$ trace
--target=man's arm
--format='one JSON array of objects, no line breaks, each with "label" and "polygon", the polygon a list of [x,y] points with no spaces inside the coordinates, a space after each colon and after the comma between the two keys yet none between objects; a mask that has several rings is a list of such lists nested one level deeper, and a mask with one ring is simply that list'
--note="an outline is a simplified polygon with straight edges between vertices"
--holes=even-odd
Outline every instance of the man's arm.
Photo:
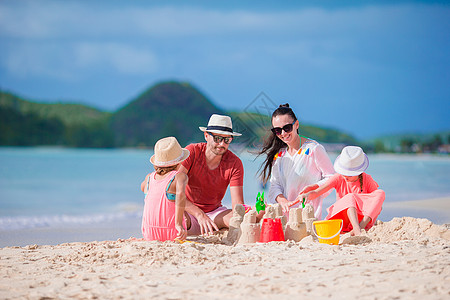
[{"label": "man's arm", "polygon": [[[186,202],[185,210],[191,215],[196,218],[198,223],[199,223],[201,231],[202,234],[207,233],[211,233],[214,231],[218,231],[219,229],[215,223],[198,207],[188,199]],[[179,170],[184,173],[187,174],[187,169],[182,165],[180,165]]]},{"label": "man's arm", "polygon": [[244,204],[243,187],[244,186],[230,186],[230,192],[232,204],[232,209],[234,210],[236,204]]},{"label": "man's arm", "polygon": [[188,200],[187,202],[186,200],[186,211],[191,215],[196,218],[201,230],[201,234],[208,233],[212,233],[219,230],[218,226],[198,207],[195,204]]}]

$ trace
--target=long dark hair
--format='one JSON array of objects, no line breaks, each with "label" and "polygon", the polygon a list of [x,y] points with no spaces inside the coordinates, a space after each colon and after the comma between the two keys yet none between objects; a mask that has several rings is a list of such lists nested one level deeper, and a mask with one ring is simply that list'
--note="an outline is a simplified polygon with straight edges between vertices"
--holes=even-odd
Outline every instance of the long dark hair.
[{"label": "long dark hair", "polygon": [[358,175],[358,177],[360,185],[360,191],[362,194],[363,190],[363,175],[362,173]]},{"label": "long dark hair", "polygon": [[[269,131],[269,134],[264,138],[262,150],[258,152],[258,156],[262,154],[266,154],[266,158],[259,169],[260,170],[260,176],[264,185],[265,185],[271,176],[272,168],[274,157],[282,148],[286,148],[287,144],[277,137],[273,132]],[[271,120],[277,116],[282,115],[287,115],[291,116],[295,123],[297,119],[292,109],[290,108],[288,103],[280,105],[273,113]]]}]

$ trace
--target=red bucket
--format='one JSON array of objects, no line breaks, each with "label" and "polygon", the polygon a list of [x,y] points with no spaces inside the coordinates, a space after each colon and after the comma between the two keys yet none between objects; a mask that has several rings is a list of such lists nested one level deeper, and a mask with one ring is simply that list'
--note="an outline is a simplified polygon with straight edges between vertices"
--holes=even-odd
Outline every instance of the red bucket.
[{"label": "red bucket", "polygon": [[276,219],[274,220],[270,218],[264,218],[263,221],[261,229],[260,242],[265,243],[273,241],[285,241],[284,234],[281,221],[280,219]]}]

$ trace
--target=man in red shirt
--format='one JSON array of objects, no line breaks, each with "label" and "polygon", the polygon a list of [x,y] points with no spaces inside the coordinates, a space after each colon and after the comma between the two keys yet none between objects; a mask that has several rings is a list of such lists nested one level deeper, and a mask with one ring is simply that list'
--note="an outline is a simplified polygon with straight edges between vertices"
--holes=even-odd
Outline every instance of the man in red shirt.
[{"label": "man in red shirt", "polygon": [[232,210],[222,206],[222,200],[229,184],[233,210],[236,204],[244,204],[243,193],[243,182],[244,174],[243,165],[240,159],[228,149],[229,146],[234,136],[240,136],[240,133],[233,132],[231,117],[213,114],[210,118],[207,127],[198,127],[204,132],[204,136],[206,143],[191,144],[186,147],[190,152],[190,156],[181,163],[180,170],[188,175],[189,179],[186,189],[186,196],[189,201],[186,202],[186,210],[191,218],[187,220],[188,235],[195,235],[212,232],[219,229],[229,227],[229,222],[232,216]]}]

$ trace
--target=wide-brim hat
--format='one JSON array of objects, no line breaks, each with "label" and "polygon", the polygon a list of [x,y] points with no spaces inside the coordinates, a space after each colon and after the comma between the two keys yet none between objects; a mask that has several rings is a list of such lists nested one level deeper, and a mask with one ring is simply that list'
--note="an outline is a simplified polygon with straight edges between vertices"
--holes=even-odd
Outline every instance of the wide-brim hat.
[{"label": "wide-brim hat", "polygon": [[341,153],[336,159],[334,163],[334,168],[336,172],[342,175],[347,176],[356,176],[362,173],[367,169],[369,165],[369,161],[367,156],[360,147],[354,146],[348,146],[343,149]]},{"label": "wide-brim hat", "polygon": [[239,136],[241,136],[241,133],[233,132],[232,125],[232,121],[230,117],[228,116],[213,114],[210,118],[207,127],[199,127],[200,130],[204,132],[208,132],[226,135]]},{"label": "wide-brim hat", "polygon": [[154,150],[155,154],[150,158],[150,162],[155,166],[160,167],[167,167],[172,166],[178,164],[187,159],[190,154],[189,150],[182,148],[175,137],[167,137],[157,141],[155,145]]}]

